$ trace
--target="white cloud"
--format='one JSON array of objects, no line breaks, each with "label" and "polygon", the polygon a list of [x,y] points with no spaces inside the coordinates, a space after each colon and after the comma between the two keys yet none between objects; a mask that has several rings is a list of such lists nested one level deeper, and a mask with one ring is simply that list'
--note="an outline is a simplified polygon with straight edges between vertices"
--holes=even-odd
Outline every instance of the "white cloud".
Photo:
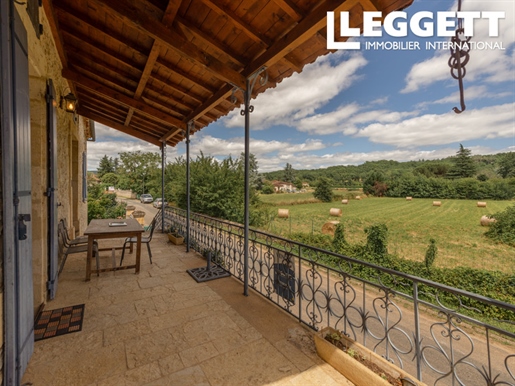
[{"label": "white cloud", "polygon": [[439,115],[435,114],[427,114],[394,123],[374,123],[360,130],[355,136],[359,137],[366,137],[372,142],[392,145],[398,147],[415,147],[433,145],[440,145],[457,142],[478,139],[509,138],[514,136],[514,118],[515,104],[510,103],[501,105],[468,111],[459,115],[452,112]]},{"label": "white cloud", "polygon": [[[353,83],[359,78],[356,74],[359,69],[365,66],[367,62],[361,54],[354,54],[350,56],[333,66],[330,59],[345,57],[344,53],[339,52],[329,56],[320,57],[315,63],[305,67],[301,74],[295,74],[288,78],[283,80],[278,87],[268,90],[251,102],[255,108],[250,118],[253,130],[265,129],[272,126],[282,125],[291,125],[293,121],[301,119],[313,113],[320,107],[324,105]],[[243,127],[243,119],[240,115],[240,109],[235,109],[228,117],[221,120],[226,127]]]},{"label": "white cloud", "polygon": [[328,135],[328,134],[341,133],[345,135],[352,135],[357,133],[358,129],[357,125],[372,122],[379,122],[384,123],[393,122],[397,122],[404,118],[415,115],[415,112],[394,112],[386,110],[379,110],[361,111],[365,108],[354,103],[353,104],[342,106],[335,110],[328,113],[314,115],[303,119],[295,123],[297,130],[313,134]]},{"label": "white cloud", "polygon": [[[462,11],[504,11],[506,15],[505,19],[499,21],[499,37],[489,37],[488,32],[489,24],[487,19],[476,20],[474,24],[474,35],[470,40],[476,42],[495,42],[502,43],[504,50],[498,49],[470,50],[470,59],[466,67],[466,75],[464,79],[469,82],[481,79],[486,82],[493,83],[503,82],[513,77],[513,58],[509,58],[513,53],[513,44],[515,40],[515,27],[513,21],[515,14],[515,8],[512,1],[464,1]],[[406,93],[417,91],[437,82],[444,80],[452,81],[450,74],[450,68],[447,63],[450,56],[449,50],[440,50],[435,52],[433,57],[422,62],[416,63],[405,78],[406,85],[401,92]],[[457,10],[456,1],[451,10]]]},{"label": "white cloud", "polygon": [[[133,152],[137,151],[148,152],[160,152],[160,148],[152,144],[145,142],[119,131],[95,122],[96,142],[87,142],[87,148],[88,170],[96,170],[100,159],[106,155],[109,157],[116,158],[120,152]],[[177,151],[172,148],[167,148],[167,153],[170,157]]]}]

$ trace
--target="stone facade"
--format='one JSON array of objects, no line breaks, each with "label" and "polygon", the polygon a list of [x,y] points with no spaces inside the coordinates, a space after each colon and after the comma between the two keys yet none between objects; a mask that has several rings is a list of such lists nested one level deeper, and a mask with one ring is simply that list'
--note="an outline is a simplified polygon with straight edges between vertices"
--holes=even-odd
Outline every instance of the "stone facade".
[{"label": "stone facade", "polygon": [[[47,18],[42,7],[39,8],[40,22],[43,27],[43,34],[38,38],[24,5],[15,5],[27,31],[28,39],[31,141],[32,212],[31,216],[33,256],[32,260],[33,276],[34,312],[47,303],[48,259],[48,199],[45,193],[48,186],[48,146],[46,100],[46,87],[48,78],[52,80],[56,91],[57,111],[57,174],[58,178],[57,195],[58,208],[57,219],[66,219],[72,236],[84,230],[87,224],[87,202],[82,198],[83,170],[83,155],[87,150],[86,133],[89,123],[86,119],[65,111],[59,107],[60,98],[70,92],[68,82],[61,76],[62,66]],[[1,323],[0,351],[3,355],[4,318],[2,313],[3,307],[0,307]],[[3,284],[1,288],[0,305],[3,305]],[[1,256],[2,262],[0,266],[3,271],[3,256]]]}]

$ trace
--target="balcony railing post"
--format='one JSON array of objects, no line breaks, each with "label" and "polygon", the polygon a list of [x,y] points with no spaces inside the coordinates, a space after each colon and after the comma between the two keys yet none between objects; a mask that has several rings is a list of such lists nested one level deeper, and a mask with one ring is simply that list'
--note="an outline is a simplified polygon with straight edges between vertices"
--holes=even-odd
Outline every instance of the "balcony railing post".
[{"label": "balcony railing post", "polygon": [[422,381],[421,360],[420,335],[420,326],[419,313],[418,290],[418,282],[414,281],[413,284],[413,296],[414,316],[414,320],[415,348],[416,356],[417,378]]},{"label": "balcony railing post", "polygon": [[194,125],[194,121],[189,121],[186,132],[186,187],[187,189],[186,194],[187,202],[186,225],[186,252],[189,252],[190,244],[190,130]]}]

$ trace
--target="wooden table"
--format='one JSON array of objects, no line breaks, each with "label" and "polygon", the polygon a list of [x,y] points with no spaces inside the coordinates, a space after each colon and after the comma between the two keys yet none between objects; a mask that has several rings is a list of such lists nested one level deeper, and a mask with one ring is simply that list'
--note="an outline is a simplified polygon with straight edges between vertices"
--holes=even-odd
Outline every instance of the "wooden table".
[{"label": "wooden table", "polygon": [[[95,219],[91,221],[84,233],[84,234],[88,236],[88,247],[86,273],[86,281],[90,280],[91,273],[95,273],[120,270],[135,268],[135,273],[139,273],[140,269],[141,247],[141,237],[144,230],[140,223],[136,220],[131,218],[121,220],[119,219]],[[136,261],[134,265],[120,266],[115,266],[111,268],[97,269],[93,270],[91,267],[93,256],[93,245],[95,240],[102,239],[107,239],[126,238],[129,237],[137,237],[136,250]],[[115,226],[121,223],[125,223],[127,225]],[[106,249],[100,249],[98,250],[110,250],[113,248],[108,248]]]}]

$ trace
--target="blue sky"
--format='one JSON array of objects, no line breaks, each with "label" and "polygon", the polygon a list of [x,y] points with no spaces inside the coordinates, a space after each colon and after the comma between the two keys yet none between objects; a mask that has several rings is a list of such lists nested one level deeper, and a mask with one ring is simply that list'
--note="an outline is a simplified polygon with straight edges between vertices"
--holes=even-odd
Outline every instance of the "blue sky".
[{"label": "blue sky", "polygon": [[[410,34],[402,39],[383,34],[382,38],[358,37],[358,41],[362,42],[360,50],[339,50],[305,67],[301,74],[295,74],[253,100],[254,110],[251,116],[251,152],[256,155],[260,172],[283,169],[288,162],[296,169],[314,169],[337,165],[354,165],[381,159],[402,161],[444,158],[455,154],[461,144],[476,154],[488,154],[515,151],[515,0],[487,1],[462,0],[462,11],[504,11],[507,17],[499,22],[499,37],[488,37],[488,20],[475,20],[472,41],[490,43],[496,42],[502,49],[471,49],[464,80],[466,111],[456,115],[451,109],[459,104],[458,81],[452,78],[448,67],[449,49],[426,48],[426,42],[449,41],[449,38],[436,37],[420,38]],[[237,157],[243,150],[243,118],[238,107],[230,114],[192,136],[190,147],[192,158],[201,152],[221,159],[231,155]],[[96,142],[88,144],[88,170],[95,170],[102,156],[117,157],[119,149],[126,151],[160,151],[157,147],[98,124]],[[412,6],[406,9],[409,15],[419,11],[456,11],[458,2],[451,1],[415,0]],[[364,42],[419,42],[420,50],[407,50],[365,49]],[[168,161],[184,154],[186,146],[182,143],[167,150]]]}]

